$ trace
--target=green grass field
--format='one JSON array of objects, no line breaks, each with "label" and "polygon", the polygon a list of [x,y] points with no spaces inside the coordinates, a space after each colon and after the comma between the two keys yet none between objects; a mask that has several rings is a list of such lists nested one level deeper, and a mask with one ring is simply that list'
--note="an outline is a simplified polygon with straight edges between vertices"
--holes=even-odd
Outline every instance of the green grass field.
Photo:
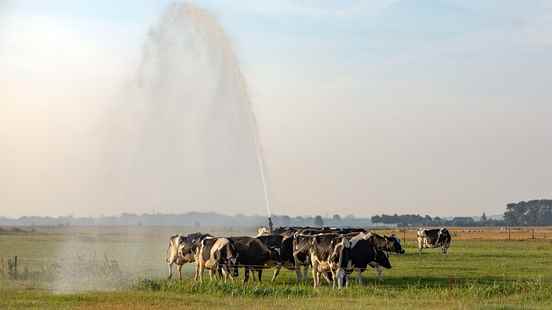
[{"label": "green grass field", "polygon": [[[3,276],[0,281],[0,309],[78,309],[83,308],[98,309],[164,309],[168,308],[197,309],[355,309],[383,308],[396,309],[474,309],[552,309],[552,242],[548,240],[514,241],[495,241],[473,240],[453,241],[448,257],[441,255],[438,250],[427,250],[421,255],[416,254],[413,243],[407,243],[407,255],[390,257],[394,268],[386,270],[383,282],[376,280],[374,272],[370,270],[364,274],[364,285],[357,285],[355,278],[348,289],[334,290],[327,286],[313,290],[310,282],[296,285],[294,273],[287,271],[282,273],[274,285],[269,281],[272,271],[266,271],[262,283],[252,282],[245,286],[239,282],[226,284],[208,281],[200,285],[190,280],[191,266],[187,267],[184,281],[166,280],[166,268],[163,261],[169,229],[118,229],[37,232],[0,234],[0,257],[19,255],[22,264],[28,268],[27,278],[16,280]],[[60,261],[68,262],[86,252],[101,261],[104,254],[117,261],[125,277],[98,282],[84,270],[71,276],[83,276],[78,283],[65,287],[58,282],[73,281],[68,278],[57,279],[56,275],[41,276],[40,270],[46,270],[44,266]],[[87,270],[91,266],[79,266]]]}]

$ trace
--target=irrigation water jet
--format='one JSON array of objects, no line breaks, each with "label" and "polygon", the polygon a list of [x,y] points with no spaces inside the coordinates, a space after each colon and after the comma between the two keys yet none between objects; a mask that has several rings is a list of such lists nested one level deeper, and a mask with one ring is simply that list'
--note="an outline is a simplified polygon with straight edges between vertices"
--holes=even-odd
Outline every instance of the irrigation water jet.
[{"label": "irrigation water jet", "polygon": [[112,165],[114,171],[119,171],[118,177],[129,201],[124,205],[145,204],[179,210],[182,204],[194,205],[194,209],[209,209],[240,212],[244,206],[254,209],[261,201],[265,204],[267,215],[271,216],[269,185],[256,119],[239,64],[227,35],[215,19],[206,11],[189,4],[176,3],[169,6],[156,26],[149,31],[144,47],[143,58],[140,64],[136,86],[131,92],[131,96],[119,110],[115,120],[116,124],[129,124],[115,139],[111,138],[108,147],[118,149]]},{"label": "irrigation water jet", "polygon": [[[97,204],[107,205],[119,212],[133,212],[161,208],[166,212],[180,212],[185,205],[190,210],[222,211],[236,213],[244,211],[244,206],[253,211],[264,202],[271,226],[271,212],[268,180],[256,120],[237,58],[223,29],[208,12],[192,5],[178,3],[169,6],[156,24],[147,34],[143,48],[143,55],[135,77],[126,86],[107,115],[108,123],[102,159]],[[117,249],[123,270],[139,276],[141,267],[128,261],[128,257],[138,257],[143,248],[125,242]],[[63,276],[53,286],[56,291],[81,290],[77,281],[69,281],[73,270],[62,271]],[[61,257],[75,257],[74,253],[80,253],[82,245],[78,238],[64,244],[57,254]],[[88,243],[87,249],[101,255],[107,250],[95,243]],[[100,227],[92,237],[101,239]],[[100,284],[96,289],[105,289]]]}]

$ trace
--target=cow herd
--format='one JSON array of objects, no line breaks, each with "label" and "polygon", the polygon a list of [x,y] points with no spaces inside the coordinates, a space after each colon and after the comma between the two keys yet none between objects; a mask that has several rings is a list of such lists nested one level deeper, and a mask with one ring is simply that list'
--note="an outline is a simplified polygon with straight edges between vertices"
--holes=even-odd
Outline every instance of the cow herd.
[{"label": "cow herd", "polygon": [[[375,270],[378,278],[382,279],[384,269],[391,268],[389,253],[404,254],[400,239],[394,235],[384,236],[358,228],[280,227],[271,232],[265,228],[259,228],[257,237],[218,237],[207,234],[197,233],[170,236],[166,260],[169,270],[169,278],[173,277],[173,265],[182,279],[181,267],[187,263],[195,263],[194,281],[202,282],[205,270],[207,270],[211,279],[233,280],[239,276],[239,270],[243,268],[244,276],[243,280],[246,284],[251,276],[261,282],[263,270],[273,269],[272,282],[277,278],[282,268],[294,271],[298,282],[307,280],[309,268],[312,273],[314,287],[319,287],[321,278],[334,287],[342,288],[348,286],[350,274],[356,271],[358,282],[362,284],[362,273],[369,267]],[[440,229],[418,229],[417,234],[418,253],[424,248],[441,247],[442,253],[446,254],[451,242],[451,235],[445,227]]]}]

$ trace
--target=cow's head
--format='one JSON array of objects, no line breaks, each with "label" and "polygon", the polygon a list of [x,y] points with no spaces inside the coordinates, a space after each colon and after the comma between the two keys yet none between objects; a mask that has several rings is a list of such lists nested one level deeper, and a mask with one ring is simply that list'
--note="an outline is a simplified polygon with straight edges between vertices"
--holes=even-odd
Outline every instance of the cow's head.
[{"label": "cow's head", "polygon": [[295,256],[298,253],[302,253],[306,251],[311,247],[313,239],[313,237],[308,235],[304,235],[297,233],[294,234],[293,247],[293,252]]},{"label": "cow's head", "polygon": [[228,269],[231,273],[234,278],[239,276],[239,264],[238,266],[239,258],[239,253],[236,247],[236,245],[232,239],[228,239],[229,242],[225,248],[226,250],[226,264]]},{"label": "cow's head", "polygon": [[225,255],[225,262],[227,270],[232,273],[232,277],[237,277],[238,275],[238,265],[237,263],[239,254],[235,246],[232,242],[230,242],[224,247]]},{"label": "cow's head", "polygon": [[206,236],[209,236],[198,232],[199,233],[194,233],[179,237],[179,246],[183,247],[184,252],[193,251],[193,249],[197,247],[202,239]]},{"label": "cow's head", "polygon": [[376,249],[375,252],[375,259],[374,259],[377,264],[383,267],[388,269],[392,268],[389,258],[386,252],[379,250]]},{"label": "cow's head", "polygon": [[390,235],[392,236],[385,236],[387,248],[387,250],[400,254],[404,254],[406,252],[405,251],[402,247],[400,241],[401,240],[394,235]]}]

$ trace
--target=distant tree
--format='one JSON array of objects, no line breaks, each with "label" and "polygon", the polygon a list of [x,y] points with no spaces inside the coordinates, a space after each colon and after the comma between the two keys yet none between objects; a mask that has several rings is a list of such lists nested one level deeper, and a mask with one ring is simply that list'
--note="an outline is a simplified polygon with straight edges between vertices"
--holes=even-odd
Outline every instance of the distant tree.
[{"label": "distant tree", "polygon": [[339,214],[334,214],[336,215],[333,215],[332,219],[337,222],[340,222],[341,220],[341,218]]},{"label": "distant tree", "polygon": [[317,215],[314,219],[314,225],[319,227],[323,227],[324,225],[324,223],[322,217],[319,215]]},{"label": "distant tree", "polygon": [[487,222],[487,220],[488,220],[486,215],[485,212],[483,212],[480,220],[482,221],[480,222]]},{"label": "distant tree", "polygon": [[431,225],[433,220],[432,220],[431,216],[427,215],[425,215],[424,220],[425,220],[424,224]]}]

